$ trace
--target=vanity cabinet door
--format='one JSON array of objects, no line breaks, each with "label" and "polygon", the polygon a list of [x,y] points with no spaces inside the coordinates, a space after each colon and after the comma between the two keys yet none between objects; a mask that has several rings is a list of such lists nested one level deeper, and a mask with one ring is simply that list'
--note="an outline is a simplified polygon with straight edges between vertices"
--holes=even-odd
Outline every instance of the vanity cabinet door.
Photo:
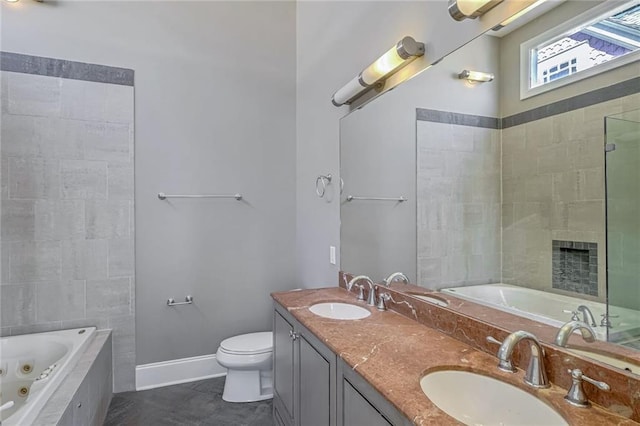
[{"label": "vanity cabinet door", "polygon": [[332,409],[335,403],[331,400],[335,393],[331,390],[330,376],[335,374],[334,369],[331,368],[332,364],[331,357],[333,357],[335,362],[335,355],[332,354],[327,357],[323,356],[307,339],[303,333],[299,338],[299,380],[300,398],[299,421],[299,426],[328,426],[332,424],[331,419]]},{"label": "vanity cabinet door", "polygon": [[274,310],[274,324],[273,328],[274,342],[273,358],[274,360],[273,372],[274,392],[274,408],[282,421],[287,424],[294,424],[294,415],[295,391],[294,387],[295,359],[294,328],[292,324],[284,318],[281,314]]},{"label": "vanity cabinet door", "polygon": [[337,356],[314,335],[290,315],[286,310],[276,303],[274,313],[274,418],[275,424],[286,426],[336,426],[336,394]]},{"label": "vanity cabinet door", "polygon": [[389,426],[393,425],[366,399],[346,380],[343,381],[343,411],[342,415],[343,425]]},{"label": "vanity cabinet door", "polygon": [[409,426],[413,424],[361,376],[341,359],[337,363],[337,376],[338,384],[336,388],[337,426],[386,426],[390,425],[399,426]]}]

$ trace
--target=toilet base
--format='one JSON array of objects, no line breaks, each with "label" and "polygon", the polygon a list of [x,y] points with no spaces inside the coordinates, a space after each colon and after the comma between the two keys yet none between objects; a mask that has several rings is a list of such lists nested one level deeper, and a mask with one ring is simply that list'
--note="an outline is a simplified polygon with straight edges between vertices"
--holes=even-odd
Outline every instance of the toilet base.
[{"label": "toilet base", "polygon": [[240,370],[228,369],[222,399],[227,402],[252,402],[270,399],[273,397],[272,376],[271,370],[264,371],[256,370]]}]

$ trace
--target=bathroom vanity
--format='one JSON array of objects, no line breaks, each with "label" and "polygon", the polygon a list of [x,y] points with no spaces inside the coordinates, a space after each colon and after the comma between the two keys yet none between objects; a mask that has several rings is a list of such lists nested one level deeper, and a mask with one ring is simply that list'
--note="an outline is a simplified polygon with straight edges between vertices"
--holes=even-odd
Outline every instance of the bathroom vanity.
[{"label": "bathroom vanity", "polygon": [[370,385],[326,345],[304,326],[282,305],[276,302],[274,308],[274,419],[276,424],[282,426],[305,425],[358,425],[383,426],[393,424],[411,424]]},{"label": "bathroom vanity", "polygon": [[[547,365],[553,384],[549,389],[535,389],[523,384],[524,371],[509,373],[498,370],[494,349],[482,350],[487,335],[483,324],[461,316],[457,319],[440,315],[454,311],[411,298],[412,309],[380,311],[356,300],[355,294],[337,287],[324,289],[274,293],[274,419],[278,425],[406,425],[439,425],[460,424],[426,396],[421,386],[421,379],[431,373],[444,370],[465,372],[490,378],[518,388],[559,415],[568,424],[592,425],[609,424],[632,425],[637,423],[630,419],[605,409],[596,403],[588,409],[573,407],[564,400],[568,388],[565,381],[555,381],[555,377],[562,374],[557,365]],[[316,315],[308,308],[322,302],[342,302],[366,309],[371,313],[368,317],[355,320],[330,319]],[[592,375],[594,370],[580,360],[561,360],[562,367],[581,368]],[[528,354],[517,354],[514,362],[520,368],[528,358]],[[465,334],[476,344],[468,344],[455,337],[457,333]],[[403,295],[381,286],[382,292],[391,291],[398,302]],[[505,333],[494,330],[496,339],[504,339]],[[435,324],[427,324],[417,320],[424,317]],[[547,359],[559,356],[547,350]],[[610,386],[619,388],[620,384],[614,379]],[[589,397],[596,394],[589,388]],[[613,391],[609,397],[617,399]],[[496,412],[504,407],[495,407]]]}]

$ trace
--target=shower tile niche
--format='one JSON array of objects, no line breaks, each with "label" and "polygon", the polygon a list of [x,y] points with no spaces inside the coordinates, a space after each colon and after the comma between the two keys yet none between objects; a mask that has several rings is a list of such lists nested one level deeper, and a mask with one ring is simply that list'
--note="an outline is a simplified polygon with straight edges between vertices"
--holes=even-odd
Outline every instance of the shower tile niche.
[{"label": "shower tile niche", "polygon": [[552,245],[552,287],[556,289],[594,296],[598,296],[598,256],[597,243],[553,240]]}]

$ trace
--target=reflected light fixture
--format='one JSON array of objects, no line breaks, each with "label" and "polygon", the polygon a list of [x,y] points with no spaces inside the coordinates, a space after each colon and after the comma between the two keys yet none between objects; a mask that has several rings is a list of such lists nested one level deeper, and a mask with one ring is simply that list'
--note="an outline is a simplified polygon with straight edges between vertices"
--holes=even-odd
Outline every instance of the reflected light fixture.
[{"label": "reflected light fixture", "polygon": [[494,78],[494,73],[489,73],[477,71],[464,70],[458,74],[458,79],[464,79],[470,82],[491,82]]},{"label": "reflected light fixture", "polygon": [[374,87],[379,88],[383,86],[384,80],[395,73],[418,57],[423,56],[425,51],[425,47],[424,43],[416,42],[411,36],[405,36],[404,38],[361,72],[353,79],[337,91],[332,98],[332,103],[336,106],[341,106],[345,104],[349,104],[365,92]]},{"label": "reflected light fixture", "polygon": [[482,15],[502,2],[504,0],[449,0],[448,9],[450,16],[457,21],[461,21],[465,19],[474,19]]},{"label": "reflected light fixture", "polygon": [[508,25],[519,18],[526,14],[546,1],[547,0],[538,0],[519,12],[508,18],[492,29],[493,31],[497,31]]}]

